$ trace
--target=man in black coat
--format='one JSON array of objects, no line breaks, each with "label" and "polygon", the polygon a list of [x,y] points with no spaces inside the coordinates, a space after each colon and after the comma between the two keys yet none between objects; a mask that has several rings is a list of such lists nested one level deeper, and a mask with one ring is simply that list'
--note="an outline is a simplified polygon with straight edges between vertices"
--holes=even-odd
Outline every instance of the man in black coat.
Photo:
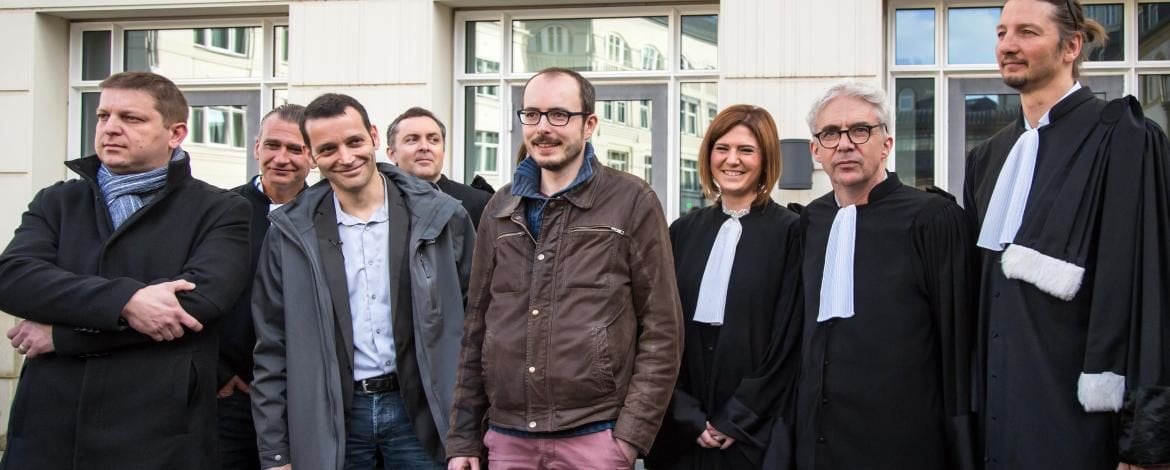
[{"label": "man in black coat", "polygon": [[407,173],[431,183],[441,191],[459,200],[477,228],[484,208],[491,197],[491,193],[463,184],[451,180],[441,173],[444,164],[446,127],[431,111],[418,107],[412,107],[396,118],[387,128],[387,147],[386,151],[388,159]]},{"label": "man in black coat", "polygon": [[[306,186],[306,177],[314,165],[308,153],[298,126],[304,112],[303,105],[285,104],[274,109],[262,118],[254,152],[260,168],[260,174],[232,190],[247,199],[251,207],[251,242],[250,273],[254,273],[256,264],[269,225],[268,212],[294,200]],[[224,320],[220,333],[219,367],[217,377],[218,390],[219,443],[222,468],[226,470],[259,470],[259,458],[249,396],[249,385],[253,376],[253,350],[256,338],[251,312],[251,275],[243,293],[237,301],[229,317]]]},{"label": "man in black coat", "polygon": [[216,327],[248,282],[248,206],[242,197],[192,178],[188,155],[178,147],[187,134],[187,102],[176,86],[164,77],[149,73],[119,73],[102,81],[95,136],[96,155],[65,163],[82,178],[54,184],[36,194],[0,261],[0,309],[25,319],[7,333],[13,346],[27,356],[13,403],[6,450],[0,469],[211,469],[217,466],[215,418]]}]

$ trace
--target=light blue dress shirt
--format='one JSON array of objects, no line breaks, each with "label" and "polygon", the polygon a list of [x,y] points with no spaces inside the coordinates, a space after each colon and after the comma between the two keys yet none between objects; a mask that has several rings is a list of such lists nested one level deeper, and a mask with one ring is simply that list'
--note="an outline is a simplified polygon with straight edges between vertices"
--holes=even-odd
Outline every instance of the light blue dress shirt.
[{"label": "light blue dress shirt", "polygon": [[334,202],[346,274],[353,331],[354,355],[354,380],[360,380],[395,372],[396,353],[393,338],[391,315],[389,245],[388,198],[367,222],[344,212],[335,193]]}]

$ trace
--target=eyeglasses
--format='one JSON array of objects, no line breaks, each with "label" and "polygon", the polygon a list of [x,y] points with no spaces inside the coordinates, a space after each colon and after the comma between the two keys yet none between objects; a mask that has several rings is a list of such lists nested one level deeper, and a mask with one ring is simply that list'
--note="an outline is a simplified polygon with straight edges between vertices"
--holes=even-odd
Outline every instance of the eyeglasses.
[{"label": "eyeglasses", "polygon": [[523,125],[537,125],[543,115],[551,126],[565,126],[573,116],[587,116],[592,113],[586,112],[573,112],[556,109],[548,111],[540,111],[532,109],[522,109],[515,112]]},{"label": "eyeglasses", "polygon": [[843,130],[834,128],[830,128],[814,135],[822,147],[828,149],[835,149],[839,146],[842,134],[847,134],[849,141],[856,145],[864,144],[870,140],[874,128],[880,127],[884,128],[885,124],[880,123],[873,125],[860,125]]}]

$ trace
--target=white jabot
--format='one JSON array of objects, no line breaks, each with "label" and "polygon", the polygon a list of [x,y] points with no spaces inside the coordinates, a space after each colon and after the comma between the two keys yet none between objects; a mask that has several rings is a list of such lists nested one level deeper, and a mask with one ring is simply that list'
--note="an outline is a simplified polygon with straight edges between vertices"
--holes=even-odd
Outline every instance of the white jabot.
[{"label": "white jabot", "polygon": [[728,286],[737,247],[742,231],[742,225],[738,219],[750,211],[729,210],[725,208],[724,212],[730,216],[720,227],[708,258],[702,277],[693,320],[697,322],[722,326],[724,318]]},{"label": "white jabot", "polygon": [[[1025,132],[1021,135],[1013,146],[998,176],[979,235],[977,245],[988,250],[1001,251],[1008,245],[1013,243],[1020,227],[1032,184],[1037,156],[1040,144],[1039,129],[1049,124],[1049,111],[1041,117],[1036,128],[1032,128],[1028,120],[1024,119]],[[1059,102],[1082,87],[1077,81]]]},{"label": "white jabot", "polygon": [[857,219],[857,205],[849,205],[838,209],[833,222],[827,243],[820,295],[820,300],[817,321],[822,322],[835,318],[849,318],[854,316],[854,259]]}]

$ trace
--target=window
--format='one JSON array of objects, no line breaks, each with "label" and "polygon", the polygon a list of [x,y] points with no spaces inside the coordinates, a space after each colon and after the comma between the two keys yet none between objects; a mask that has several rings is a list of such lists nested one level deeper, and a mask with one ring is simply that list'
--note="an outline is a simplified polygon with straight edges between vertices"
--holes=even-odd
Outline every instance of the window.
[{"label": "window", "polygon": [[[984,0],[889,0],[886,15],[887,41],[888,99],[893,109],[894,148],[888,164],[905,184],[918,186],[935,185],[952,192],[962,191],[965,150],[998,131],[1018,114],[1018,94],[1001,81],[995,57],[996,31],[1003,2]],[[1084,7],[1085,16],[1102,24],[1108,37],[1108,45],[1091,51],[1082,66],[1081,83],[1109,99],[1128,94],[1150,98],[1144,91],[1149,81],[1142,77],[1169,74],[1170,70],[1162,60],[1170,60],[1170,43],[1164,30],[1170,30],[1170,1],[1155,3],[1142,0],[1090,0]],[[1148,116],[1157,121],[1167,115],[1155,105],[1147,109]]]},{"label": "window", "polygon": [[641,70],[664,70],[664,58],[657,48],[650,45],[646,45],[641,50]]},{"label": "window", "polygon": [[714,121],[718,114],[718,108],[716,104],[712,103],[707,103],[707,125]]},{"label": "window", "polygon": [[681,104],[681,129],[684,134],[697,135],[699,131],[698,114],[699,106],[699,102],[689,97],[683,97]]},{"label": "window", "polygon": [[497,167],[498,152],[499,144],[499,133],[487,131],[477,131],[475,135],[475,169],[479,172],[495,172]]},{"label": "window", "polygon": [[611,33],[606,36],[606,58],[611,62],[618,65],[625,66],[630,64],[630,48],[624,39],[619,35],[615,33]]},{"label": "window", "polygon": [[[194,30],[194,40],[195,44],[210,48],[241,55],[248,54],[249,41],[251,32],[248,28],[209,28],[207,29],[198,29]],[[282,52],[284,60],[287,61],[287,50]]]},{"label": "window", "polygon": [[[595,110],[599,125],[592,138],[599,160],[649,182],[663,202],[663,209],[673,217],[680,212],[679,160],[696,160],[709,106],[718,109],[718,5],[685,3],[681,5],[629,7],[558,7],[550,18],[549,10],[525,9],[468,9],[455,11],[456,55],[453,59],[456,89],[462,89],[454,101],[452,139],[459,152],[451,152],[451,164],[465,183],[479,176],[497,188],[511,181],[516,164],[527,156],[514,112],[522,101],[521,88],[534,72],[549,67],[562,67],[581,72],[598,90]],[[495,150],[495,168],[481,161],[487,146]],[[702,195],[690,190],[686,207],[703,205]],[[681,97],[687,96],[688,106],[680,110]],[[678,69],[686,54],[686,69]]]},{"label": "window", "polygon": [[698,164],[697,160],[688,160],[682,160],[681,186],[683,190],[697,191],[701,191],[701,187],[699,183],[698,170]]},{"label": "window", "polygon": [[74,22],[70,27],[70,76],[75,78],[70,85],[69,114],[78,118],[69,130],[69,155],[81,156],[92,154],[96,104],[100,94],[98,83],[110,74],[125,71],[151,71],[167,77],[183,91],[191,107],[188,119],[189,134],[182,147],[191,154],[192,175],[224,189],[237,186],[256,172],[253,144],[260,117],[268,110],[286,100],[288,94],[289,40],[291,32],[284,17],[231,18],[190,19],[186,24],[176,21]]},{"label": "window", "polygon": [[607,153],[607,166],[619,171],[628,172],[630,168],[629,157],[629,152],[610,150]]},{"label": "window", "polygon": [[540,50],[545,53],[554,54],[566,54],[570,52],[570,37],[567,29],[563,26],[555,25],[546,27],[540,31],[539,40]]}]

